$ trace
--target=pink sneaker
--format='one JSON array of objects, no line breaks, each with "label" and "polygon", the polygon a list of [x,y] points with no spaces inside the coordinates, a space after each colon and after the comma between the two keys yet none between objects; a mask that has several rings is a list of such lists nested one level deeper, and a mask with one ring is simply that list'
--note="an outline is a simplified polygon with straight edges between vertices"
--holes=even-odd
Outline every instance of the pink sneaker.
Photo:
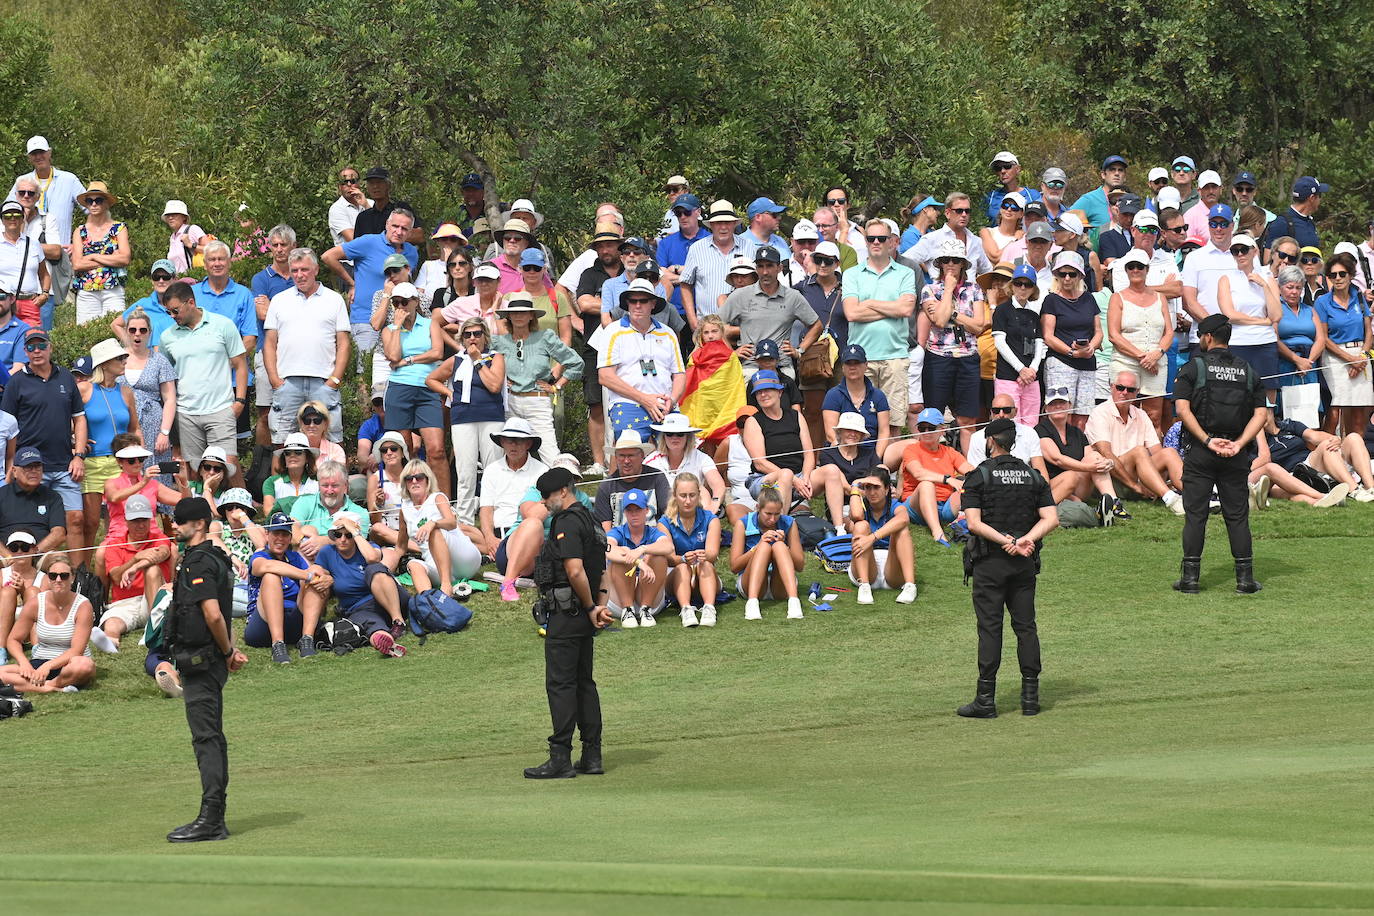
[{"label": "pink sneaker", "polygon": [[508,602],[514,602],[519,600],[519,595],[514,580],[507,579],[502,582],[499,594],[501,599]]}]

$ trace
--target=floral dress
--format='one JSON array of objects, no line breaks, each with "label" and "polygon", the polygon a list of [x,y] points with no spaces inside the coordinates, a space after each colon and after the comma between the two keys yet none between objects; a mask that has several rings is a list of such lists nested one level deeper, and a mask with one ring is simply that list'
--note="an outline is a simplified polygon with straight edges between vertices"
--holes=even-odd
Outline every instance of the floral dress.
[{"label": "floral dress", "polygon": [[[155,350],[150,352],[144,367],[131,384],[140,427],[144,442],[150,449],[154,447],[160,432],[163,412],[163,405],[160,387],[162,383],[177,380],[177,374],[171,363],[160,351]],[[164,452],[157,452],[144,461],[146,467],[161,461],[171,460],[173,456],[170,449]],[[171,487],[171,478],[168,474],[162,481]]]},{"label": "floral dress", "polygon": [[[77,288],[83,291],[99,291],[124,288],[127,274],[126,268],[115,268],[104,266],[98,266],[89,270],[76,272]],[[87,228],[84,224],[78,229],[84,255],[112,255],[118,252],[118,233],[125,228],[125,224],[116,221],[112,223],[104,236],[95,240],[89,239]]]}]

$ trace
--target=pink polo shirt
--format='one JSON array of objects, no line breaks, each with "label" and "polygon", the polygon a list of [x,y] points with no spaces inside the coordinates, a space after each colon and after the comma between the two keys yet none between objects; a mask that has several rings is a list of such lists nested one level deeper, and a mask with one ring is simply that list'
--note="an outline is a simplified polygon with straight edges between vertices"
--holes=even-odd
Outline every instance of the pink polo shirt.
[{"label": "pink polo shirt", "polygon": [[1085,433],[1090,444],[1106,440],[1114,454],[1120,456],[1138,446],[1152,447],[1161,444],[1156,431],[1147,414],[1140,408],[1133,405],[1129,408],[1127,420],[1122,421],[1116,404],[1109,400],[1093,408],[1087,422]]}]

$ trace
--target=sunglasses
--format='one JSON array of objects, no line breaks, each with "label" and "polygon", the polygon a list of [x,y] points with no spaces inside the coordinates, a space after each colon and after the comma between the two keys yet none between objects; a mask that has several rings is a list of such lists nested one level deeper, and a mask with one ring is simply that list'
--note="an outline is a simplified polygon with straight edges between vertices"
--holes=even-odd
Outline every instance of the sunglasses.
[{"label": "sunglasses", "polygon": [[1070,389],[1067,387],[1059,387],[1055,388],[1046,389],[1046,394],[1047,398],[1060,397],[1066,396],[1070,393]]},{"label": "sunglasses", "polygon": [[1298,255],[1295,253],[1288,253],[1276,251],[1272,253],[1274,257],[1286,263],[1292,263],[1298,261]]},{"label": "sunglasses", "polygon": [[482,338],[485,334],[485,332],[481,330],[470,330],[462,332],[461,336],[465,339],[470,338]]},{"label": "sunglasses", "polygon": [[685,438],[688,434],[684,432],[667,432],[663,434],[670,438]]},{"label": "sunglasses", "polygon": [[1125,271],[1143,271],[1147,270],[1147,265],[1144,265],[1136,263],[1125,265]]},{"label": "sunglasses", "polygon": [[0,219],[7,220],[14,220],[18,221],[23,219],[23,213],[8,212],[0,215]]},{"label": "sunglasses", "polygon": [[1341,279],[1349,277],[1350,275],[1348,271],[1340,270],[1341,271],[1334,270],[1328,271],[1327,276],[1333,279]]},{"label": "sunglasses", "polygon": [[64,581],[69,580],[72,576],[72,572],[54,572],[50,571],[46,574],[51,581]]},{"label": "sunglasses", "polygon": [[936,431],[940,428],[929,424],[918,424],[917,426],[918,432],[924,433]]},{"label": "sunglasses", "polygon": [[1079,275],[1077,271],[1070,270],[1054,271],[1054,276],[1063,279],[1075,278]]},{"label": "sunglasses", "polygon": [[173,275],[162,272],[152,274],[152,280],[156,282],[163,282],[173,280]]},{"label": "sunglasses", "polygon": [[323,417],[315,416],[308,416],[301,419],[301,425],[322,425],[325,421]]},{"label": "sunglasses", "polygon": [[1014,288],[1034,288],[1038,285],[1028,280],[1019,279],[1017,280],[1013,280],[1011,284]]},{"label": "sunglasses", "polygon": [[409,483],[418,481],[423,482],[427,482],[428,479],[426,475],[419,473],[411,474],[404,477],[405,482]]},{"label": "sunglasses", "polygon": [[1184,225],[1164,227],[1164,231],[1175,233],[1182,233],[1186,231],[1186,224]]},{"label": "sunglasses", "polygon": [[965,208],[949,208],[952,213],[963,215],[971,214],[971,208]]},{"label": "sunglasses", "polygon": [[212,471],[216,470],[222,472],[227,470],[226,466],[215,462],[206,461],[202,461],[199,467],[202,472],[209,470]]},{"label": "sunglasses", "polygon": [[1237,193],[1251,193],[1256,190],[1254,186],[1250,185],[1238,185],[1233,188]]},{"label": "sunglasses", "polygon": [[637,296],[626,299],[627,304],[633,305],[640,304],[640,305],[652,303],[654,300],[650,298],[641,296]]},{"label": "sunglasses", "polygon": [[1151,235],[1158,235],[1160,231],[1159,228],[1152,226],[1141,227],[1137,226],[1133,227],[1134,231],[1144,234]]},{"label": "sunglasses", "polygon": [[993,415],[1000,414],[1006,414],[1010,415],[1016,413],[1016,408],[1012,406],[1000,407],[994,406],[989,408],[989,413]]},{"label": "sunglasses", "polygon": [[667,186],[665,189],[665,193],[678,193],[684,191],[686,187],[675,185],[671,186]]},{"label": "sunglasses", "polygon": [[1231,246],[1229,250],[1232,255],[1237,257],[1246,255],[1253,249],[1249,246],[1241,245]]},{"label": "sunglasses", "polygon": [[391,445],[386,445],[381,447],[379,451],[383,454],[392,453],[399,453],[401,450],[399,446]]},{"label": "sunglasses", "polygon": [[88,204],[106,204],[107,198],[97,195],[88,197]]},{"label": "sunglasses", "polygon": [[329,531],[329,539],[336,540],[342,539],[348,536],[348,532],[344,529],[340,529],[336,528]]},{"label": "sunglasses", "polygon": [[308,450],[302,449],[287,449],[282,453],[286,456],[300,455],[303,456],[308,454]]},{"label": "sunglasses", "polygon": [[1228,228],[1232,225],[1230,221],[1221,219],[1209,220],[1208,225],[1210,229]]},{"label": "sunglasses", "polygon": [[450,267],[461,266],[466,267],[471,266],[471,262],[464,260],[460,259],[454,261],[450,263]]},{"label": "sunglasses", "polygon": [[141,463],[143,459],[141,458],[117,458],[117,461],[121,463],[127,463],[132,464],[137,463]]},{"label": "sunglasses", "polygon": [[16,196],[21,197],[37,197],[39,192],[31,190],[16,190]]},{"label": "sunglasses", "polygon": [[866,241],[870,244],[880,244],[885,243],[890,239],[890,235],[866,235]]},{"label": "sunglasses", "polygon": [[356,177],[344,177],[339,179],[339,184],[346,185],[357,185],[360,180]]},{"label": "sunglasses", "polygon": [[1113,384],[1116,391],[1133,394],[1138,392],[1140,388],[1133,386],[1127,386],[1119,384]]},{"label": "sunglasses", "polygon": [[1004,171],[1013,168],[1015,164],[1008,162],[1000,162],[993,162],[991,168],[995,171]]},{"label": "sunglasses", "polygon": [[839,197],[837,198],[827,198],[825,201],[826,205],[844,205],[848,202],[846,197]]},{"label": "sunglasses", "polygon": [[1171,169],[1175,172],[1186,173],[1191,173],[1195,170],[1193,168],[1185,165],[1176,165]]},{"label": "sunglasses", "polygon": [[542,272],[544,268],[534,265],[524,265],[520,268],[522,272],[526,272],[533,273]]},{"label": "sunglasses", "polygon": [[1046,182],[1045,186],[1049,188],[1059,190],[1065,188],[1065,182],[1056,180],[1054,181]]},{"label": "sunglasses", "polygon": [[49,349],[49,343],[46,341],[31,341],[25,343],[24,347],[25,351],[30,353],[38,351],[44,351]]},{"label": "sunglasses", "polygon": [[1300,258],[1300,263],[1305,264],[1320,264],[1322,260],[1321,256],[1309,255],[1305,255]]},{"label": "sunglasses", "polygon": [[1020,212],[1023,208],[1013,202],[1005,201],[1001,205],[1001,209],[1006,210],[1010,210]]},{"label": "sunglasses", "polygon": [[137,328],[128,328],[127,333],[131,335],[143,336],[150,333],[149,329]]},{"label": "sunglasses", "polygon": [[832,257],[816,255],[811,259],[816,266],[829,266],[838,264],[838,259]]}]

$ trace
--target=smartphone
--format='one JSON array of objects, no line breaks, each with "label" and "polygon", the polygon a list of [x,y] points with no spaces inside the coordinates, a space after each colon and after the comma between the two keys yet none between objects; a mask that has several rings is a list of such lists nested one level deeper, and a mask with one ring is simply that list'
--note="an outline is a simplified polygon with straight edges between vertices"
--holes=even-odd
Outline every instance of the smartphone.
[{"label": "smartphone", "polygon": [[181,469],[181,461],[170,460],[168,461],[162,461],[158,462],[158,473],[165,475],[173,475],[179,473]]},{"label": "smartphone", "polygon": [[1074,342],[1074,346],[1081,348],[1086,347],[1088,341],[1085,339],[1076,339]]}]

